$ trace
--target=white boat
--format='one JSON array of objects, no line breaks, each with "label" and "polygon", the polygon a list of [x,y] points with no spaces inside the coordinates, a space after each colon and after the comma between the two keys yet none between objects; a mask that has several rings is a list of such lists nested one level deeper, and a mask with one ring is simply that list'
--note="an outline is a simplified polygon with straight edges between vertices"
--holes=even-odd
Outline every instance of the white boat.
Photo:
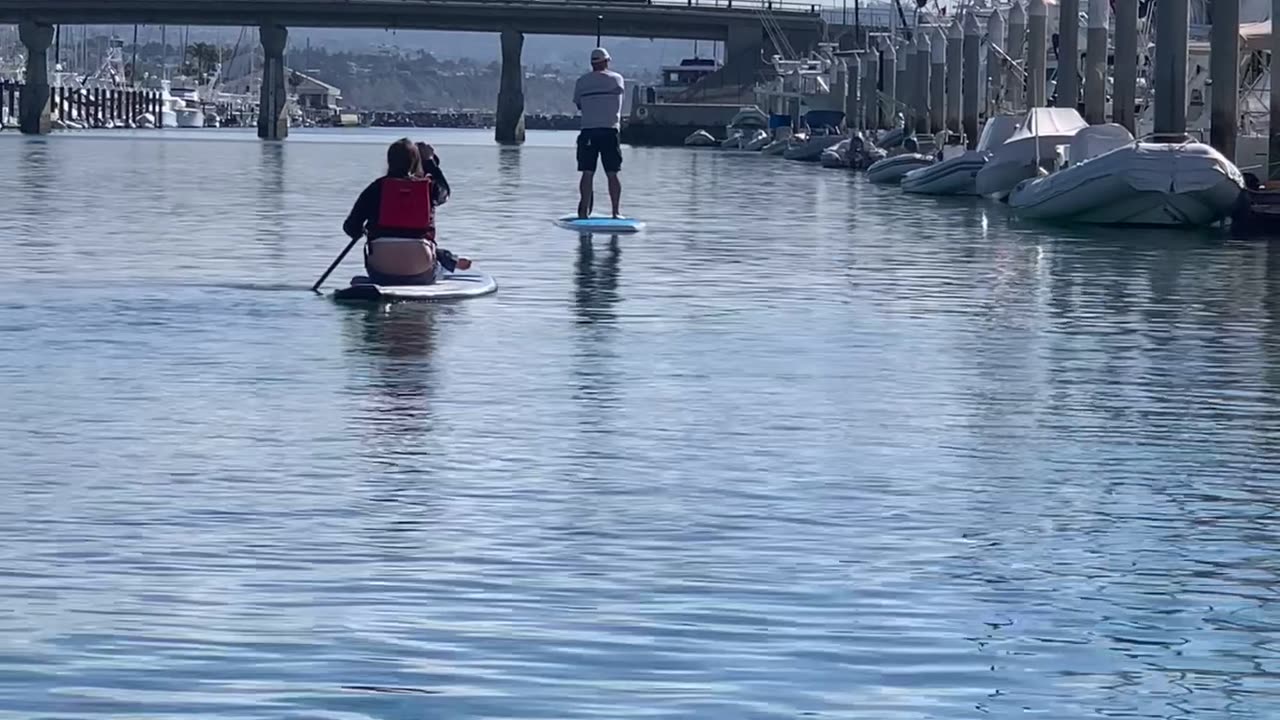
[{"label": "white boat", "polygon": [[769,133],[761,130],[756,132],[754,136],[750,139],[744,140],[741,149],[745,151],[761,151],[768,146],[771,141]]},{"label": "white boat", "polygon": [[1076,110],[1069,108],[1033,108],[1026,115],[1017,131],[1007,141],[993,148],[990,157],[974,179],[976,192],[980,195],[1004,199],[1019,182],[1036,177],[1042,172],[1041,164],[1053,159],[1057,146],[1069,143],[1076,133],[1088,126]]},{"label": "white boat", "polygon": [[731,150],[758,150],[768,143],[768,134],[763,130],[736,130],[731,133],[728,138],[720,143],[720,148]]},{"label": "white boat", "polygon": [[790,138],[778,138],[765,145],[761,150],[762,155],[783,155],[790,143]]},{"label": "white boat", "polygon": [[910,193],[938,195],[976,195],[975,178],[986,164],[994,148],[1006,142],[1019,128],[1021,118],[1004,115],[994,117],[985,123],[976,149],[945,158],[940,162],[911,171],[902,180],[903,191]]},{"label": "white boat", "polygon": [[834,134],[813,134],[790,144],[783,152],[784,158],[804,162],[814,162],[818,161],[823,151],[838,143],[844,138],[840,135]]},{"label": "white boat", "polygon": [[846,138],[822,151],[819,160],[821,166],[825,168],[848,168],[848,154],[851,143],[850,138]]},{"label": "white boat", "polygon": [[1081,131],[1068,148],[1070,165],[1046,176],[1022,182],[1009,194],[1008,204],[1019,217],[1052,221],[1118,225],[1156,225],[1205,226],[1229,216],[1245,185],[1239,169],[1213,148],[1200,142],[1165,143],[1133,142],[1126,129],[1116,125],[1103,125]]},{"label": "white boat", "polygon": [[704,130],[697,130],[685,138],[683,145],[693,147],[711,147],[719,144],[711,134]]},{"label": "white boat", "polygon": [[898,184],[908,173],[932,164],[936,161],[932,156],[916,153],[904,153],[887,157],[872,164],[867,170],[867,181],[878,184]]}]

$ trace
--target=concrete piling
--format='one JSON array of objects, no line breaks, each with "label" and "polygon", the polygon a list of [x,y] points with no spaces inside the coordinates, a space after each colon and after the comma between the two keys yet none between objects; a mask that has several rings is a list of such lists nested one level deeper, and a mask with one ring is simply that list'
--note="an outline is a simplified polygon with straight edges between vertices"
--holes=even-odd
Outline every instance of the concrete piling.
[{"label": "concrete piling", "polygon": [[845,102],[846,124],[850,130],[859,129],[864,118],[864,114],[861,108],[860,85],[863,73],[861,65],[862,61],[860,53],[856,52],[849,56],[846,62],[846,79]]},{"label": "concrete piling", "polygon": [[862,66],[862,86],[860,95],[864,116],[863,125],[865,129],[870,130],[878,129],[880,125],[880,104],[878,94],[879,57],[875,49],[870,49],[864,55]]},{"label": "concrete piling", "polygon": [[918,27],[915,36],[915,43],[916,55],[913,64],[916,105],[915,112],[915,132],[919,134],[930,134],[930,115],[931,49],[929,28]]},{"label": "concrete piling", "polygon": [[1102,124],[1107,122],[1106,113],[1106,94],[1109,16],[1110,10],[1110,0],[1089,0],[1085,82],[1085,120],[1091,124]]},{"label": "concrete piling", "polygon": [[1003,98],[1004,62],[1002,57],[1006,43],[1004,18],[998,9],[993,8],[987,24],[987,39],[988,43],[987,64],[987,90],[986,117],[989,118],[999,113]]},{"label": "concrete piling", "polygon": [[1229,160],[1235,161],[1238,126],[1238,69],[1239,35],[1238,31],[1240,11],[1239,0],[1214,0],[1212,5],[1213,17],[1210,43],[1212,50],[1210,57],[1210,92],[1211,114],[1210,143]]},{"label": "concrete piling", "polygon": [[937,26],[932,29],[931,49],[930,98],[930,132],[935,134],[945,129],[946,93],[946,60],[947,46],[945,30],[941,26]]},{"label": "concrete piling", "polygon": [[[1186,92],[1189,18],[1189,0],[1161,0],[1156,19],[1158,40],[1155,53],[1154,94],[1154,131],[1157,141],[1179,141],[1185,136],[1187,104]],[[1278,112],[1273,108],[1273,116]],[[1276,137],[1273,130],[1273,142]]]},{"label": "concrete piling", "polygon": [[882,69],[883,83],[882,99],[880,105],[880,128],[893,128],[897,107],[897,56],[894,39],[886,36],[883,41]]},{"label": "concrete piling", "polygon": [[[1010,60],[1016,64],[1023,60],[1026,42],[1027,26],[1026,13],[1020,0],[1016,0],[1009,10],[1008,25],[1005,51]],[[1009,103],[1016,112],[1025,108],[1025,72],[1015,65],[1008,68],[1006,88],[1006,96]]]},{"label": "concrete piling", "polygon": [[1028,78],[1027,83],[1028,98],[1027,102],[1028,108],[1045,107],[1047,102],[1046,89],[1047,37],[1047,11],[1045,0],[1029,0],[1028,15],[1027,58],[1026,65]]},{"label": "concrete piling", "polygon": [[50,112],[51,89],[49,83],[48,51],[53,41],[54,29],[52,25],[29,22],[19,24],[19,38],[27,50],[26,69],[26,81],[22,88],[19,103],[19,121],[20,131],[25,134],[48,134],[52,127],[52,120]]},{"label": "concrete piling", "polygon": [[525,136],[522,54],[524,35],[521,31],[511,28],[502,30],[500,39],[502,59],[500,82],[495,121],[495,139],[498,143],[511,145],[524,143]]},{"label": "concrete piling", "polygon": [[963,35],[961,20],[958,16],[947,29],[945,121],[947,130],[958,135],[961,131],[961,110],[963,91]]},{"label": "concrete piling", "polygon": [[1059,20],[1058,31],[1059,37],[1056,94],[1056,107],[1076,109],[1079,103],[1079,16],[1080,0],[1059,0]]},{"label": "concrete piling", "polygon": [[[1268,167],[1267,180],[1280,180],[1280,82],[1276,82],[1274,76],[1271,83],[1270,96]],[[1271,54],[1273,58],[1280,57],[1280,32],[1271,32]],[[1271,7],[1271,18],[1280,18],[1280,0],[1272,0]]]},{"label": "concrete piling", "polygon": [[[288,135],[287,96],[283,53],[287,44],[288,33],[284,25],[264,24],[259,27],[261,44],[264,52],[257,133],[260,139],[277,141],[285,139]],[[132,115],[127,119],[134,120],[137,115]]]},{"label": "concrete piling", "polygon": [[962,125],[966,140],[967,148],[971,150],[976,149],[978,138],[980,56],[981,35],[977,19],[971,11],[965,11],[963,18],[963,54]]},{"label": "concrete piling", "polygon": [[[1138,60],[1138,0],[1116,0],[1115,9],[1115,26],[1112,113],[1113,122],[1120,124],[1132,133],[1136,132],[1136,91]],[[1233,30],[1231,35],[1235,37],[1238,30]],[[1231,61],[1235,62],[1234,52]]]},{"label": "concrete piling", "polygon": [[833,97],[835,107],[840,109],[848,118],[848,110],[847,106],[848,98],[846,91],[847,89],[847,66],[843,59],[838,57],[834,59],[834,72],[833,83],[830,91]]},{"label": "concrete piling", "polygon": [[913,120],[914,109],[912,106],[915,100],[913,88],[914,76],[910,69],[913,59],[914,52],[911,45],[904,38],[899,38],[897,42],[896,91],[896,106],[895,113],[903,112],[905,132],[910,133],[914,127]]}]

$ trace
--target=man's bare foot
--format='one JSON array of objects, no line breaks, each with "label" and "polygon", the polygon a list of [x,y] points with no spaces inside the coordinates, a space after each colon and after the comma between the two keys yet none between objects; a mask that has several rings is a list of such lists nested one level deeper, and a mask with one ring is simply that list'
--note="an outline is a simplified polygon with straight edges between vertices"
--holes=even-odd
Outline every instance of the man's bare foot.
[{"label": "man's bare foot", "polygon": [[459,270],[465,271],[471,268],[472,262],[469,258],[459,257],[456,261],[456,269]]}]

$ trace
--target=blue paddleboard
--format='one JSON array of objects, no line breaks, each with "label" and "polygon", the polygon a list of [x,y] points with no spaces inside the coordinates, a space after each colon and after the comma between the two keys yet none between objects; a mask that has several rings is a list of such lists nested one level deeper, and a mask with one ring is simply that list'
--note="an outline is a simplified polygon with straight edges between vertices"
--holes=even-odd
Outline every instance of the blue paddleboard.
[{"label": "blue paddleboard", "polygon": [[631,218],[615,218],[607,216],[591,216],[587,218],[580,218],[575,215],[569,215],[560,218],[554,222],[560,227],[584,233],[633,233],[641,231],[645,226],[644,222]]}]

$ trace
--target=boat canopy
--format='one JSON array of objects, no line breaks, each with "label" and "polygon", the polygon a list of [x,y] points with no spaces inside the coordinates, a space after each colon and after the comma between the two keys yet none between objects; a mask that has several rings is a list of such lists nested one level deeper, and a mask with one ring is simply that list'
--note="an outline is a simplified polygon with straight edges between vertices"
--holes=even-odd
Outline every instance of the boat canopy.
[{"label": "boat canopy", "polygon": [[1010,139],[1020,126],[1022,118],[1010,115],[996,115],[985,123],[976,148],[979,151],[989,151]]},{"label": "boat canopy", "polygon": [[1024,118],[1022,124],[1007,142],[1012,143],[1016,141],[1039,136],[1051,136],[1068,137],[1073,136],[1080,130],[1088,126],[1076,109],[1069,108],[1042,107],[1031,109]]},{"label": "boat canopy", "polygon": [[1070,141],[1070,163],[1075,164],[1102,155],[1118,148],[1127,146],[1134,141],[1134,137],[1127,129],[1120,125],[1112,123],[1086,127],[1078,132]]}]

